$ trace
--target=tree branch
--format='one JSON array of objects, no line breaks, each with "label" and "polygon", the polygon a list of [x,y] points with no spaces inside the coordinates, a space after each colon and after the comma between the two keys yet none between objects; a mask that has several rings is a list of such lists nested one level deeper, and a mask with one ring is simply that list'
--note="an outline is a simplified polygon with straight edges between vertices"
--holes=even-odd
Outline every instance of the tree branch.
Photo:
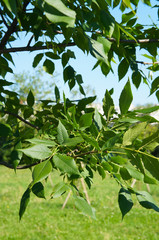
[{"label": "tree branch", "polygon": [[[13,33],[16,32],[17,23],[18,23],[16,16],[13,20],[12,24],[8,27],[8,29],[5,34],[1,41],[0,46],[0,50],[3,50],[5,47],[8,41],[8,40]],[[23,10],[22,8],[23,12],[25,12],[26,8],[30,1],[31,0],[26,0],[24,1]]]},{"label": "tree branch", "polygon": [[[68,155],[75,159],[77,158],[91,154],[97,154],[98,152],[96,149],[95,151],[91,151],[83,153],[82,153],[75,155],[71,154],[73,153],[69,153],[66,155]],[[18,165],[16,169],[21,170],[30,168],[39,164],[40,163],[45,161],[49,159],[44,159],[44,160],[33,163],[28,165],[19,166]],[[13,165],[10,164],[6,162],[2,161],[0,161],[0,165],[6,166],[7,167],[11,169],[14,169]]]},{"label": "tree branch", "polygon": [[[19,47],[3,49],[0,47],[0,54],[5,53],[22,52],[29,51],[27,52],[31,51],[35,51],[44,50],[52,49],[57,47],[58,48],[75,46],[77,45],[73,42],[69,42],[71,43],[65,44],[63,43],[55,45],[55,46],[51,44],[50,45],[38,46],[33,46]],[[120,43],[128,43],[132,44],[141,43],[139,44],[144,43],[150,43],[159,42],[159,39],[139,39],[135,41],[135,40],[122,39],[121,38]],[[106,38],[111,42],[116,42],[116,39],[112,38]],[[0,45],[1,46],[1,43]]]},{"label": "tree branch", "polygon": [[37,130],[41,129],[37,126],[36,126],[33,124],[24,119],[20,116],[14,113],[7,111],[3,110],[5,111],[0,111],[6,114],[11,115],[23,122],[28,125],[32,127],[33,128],[37,129]]}]

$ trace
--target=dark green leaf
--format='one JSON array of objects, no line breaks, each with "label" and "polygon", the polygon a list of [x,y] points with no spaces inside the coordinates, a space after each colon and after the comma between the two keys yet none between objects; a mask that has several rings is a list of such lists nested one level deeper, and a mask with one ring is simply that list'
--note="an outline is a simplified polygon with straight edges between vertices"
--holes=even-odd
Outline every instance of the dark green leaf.
[{"label": "dark green leaf", "polygon": [[43,58],[43,54],[41,52],[39,55],[38,53],[35,57],[32,65],[34,68],[37,67],[37,66],[42,59]]},{"label": "dark green leaf", "polygon": [[0,123],[0,136],[2,137],[6,137],[11,133],[11,129],[10,125],[6,124],[4,124]]},{"label": "dark green leaf", "polygon": [[121,188],[119,192],[118,200],[120,211],[121,209],[122,216],[122,220],[126,214],[130,211],[133,205],[133,200],[132,202],[131,194],[127,189]]},{"label": "dark green leaf", "polygon": [[24,193],[21,199],[19,213],[19,215],[20,221],[26,209],[30,199],[30,194],[31,190],[28,188]]},{"label": "dark green leaf", "polygon": [[34,96],[31,90],[30,90],[28,95],[27,98],[27,103],[29,107],[32,107],[33,106],[35,101]]},{"label": "dark green leaf", "polygon": [[44,188],[43,184],[40,182],[38,182],[34,184],[32,188],[32,192],[39,198],[44,198],[45,200]]},{"label": "dark green leaf", "polygon": [[76,146],[78,144],[83,142],[84,141],[82,137],[72,137],[74,138],[69,138],[65,139],[63,143],[62,144],[62,145],[69,146]]},{"label": "dark green leaf", "polygon": [[128,80],[122,91],[122,92],[120,96],[119,103],[121,114],[123,114],[127,113],[128,110],[132,102],[133,98],[133,97],[131,89],[130,81]]},{"label": "dark green leaf", "polygon": [[107,89],[103,100],[103,110],[108,121],[109,121],[110,118],[114,112],[114,104],[113,99],[112,99],[110,94],[108,90]]},{"label": "dark green leaf", "polygon": [[159,208],[157,207],[155,202],[151,195],[147,192],[145,191],[138,191],[136,194],[138,202],[139,202],[141,206],[148,209],[152,209],[156,211],[157,212],[159,212]]},{"label": "dark green leaf", "polygon": [[52,75],[55,69],[55,65],[54,64],[51,60],[47,59],[46,59],[43,64],[43,69],[48,73]]},{"label": "dark green leaf", "polygon": [[119,80],[120,80],[125,76],[128,71],[129,65],[128,61],[124,58],[120,63],[118,67],[118,72]]}]

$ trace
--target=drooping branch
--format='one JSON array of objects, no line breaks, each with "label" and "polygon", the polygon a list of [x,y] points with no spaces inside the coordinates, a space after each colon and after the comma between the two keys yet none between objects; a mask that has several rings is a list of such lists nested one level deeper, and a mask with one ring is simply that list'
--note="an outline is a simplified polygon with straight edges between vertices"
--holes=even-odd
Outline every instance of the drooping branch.
[{"label": "drooping branch", "polygon": [[36,129],[39,130],[39,127],[34,125],[34,124],[31,123],[24,119],[20,116],[14,113],[7,111],[3,110],[5,111],[2,111],[3,113],[14,116],[16,118],[28,125],[31,126],[31,127]]},{"label": "drooping branch", "polygon": [[[76,44],[75,42],[71,42],[66,44],[63,43],[55,45],[54,44],[39,46],[31,46],[19,47],[3,49],[0,47],[0,54],[5,53],[22,52],[29,52],[33,51],[46,50],[50,49],[57,48],[67,47],[76,46]],[[138,43],[140,44],[145,43],[155,43],[159,42],[159,39],[139,39],[135,41],[136,40],[125,39],[121,39],[120,42],[121,43],[137,44]],[[111,42],[116,42],[116,39],[112,38],[106,38]],[[1,43],[0,45],[1,46]]]}]

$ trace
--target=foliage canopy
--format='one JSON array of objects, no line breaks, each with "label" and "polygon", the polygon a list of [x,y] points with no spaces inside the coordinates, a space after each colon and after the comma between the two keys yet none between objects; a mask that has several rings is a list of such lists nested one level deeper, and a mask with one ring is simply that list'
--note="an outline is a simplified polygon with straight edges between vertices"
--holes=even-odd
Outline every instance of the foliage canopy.
[{"label": "foliage canopy", "polygon": [[[156,24],[150,27],[144,26],[137,22],[137,10],[140,0],[124,0],[120,1],[102,0],[55,0],[1,0],[0,19],[0,76],[0,112],[1,116],[0,131],[0,164],[15,170],[30,168],[32,172],[32,181],[24,193],[21,200],[19,214],[20,220],[23,215],[29,202],[32,193],[41,198],[45,198],[44,187],[43,183],[52,171],[58,171],[63,177],[63,181],[54,186],[51,198],[59,197],[66,192],[72,191],[76,207],[86,215],[95,218],[95,210],[87,202],[84,195],[78,188],[78,180],[83,179],[88,187],[91,188],[94,172],[98,172],[104,180],[108,173],[121,187],[118,200],[120,209],[123,217],[130,211],[133,206],[132,195],[135,195],[142,207],[159,211],[152,197],[148,192],[138,191],[131,186],[132,180],[134,179],[150,184],[158,184],[159,178],[159,158],[151,154],[159,141],[159,130],[145,137],[144,133],[149,125],[159,122],[149,114],[159,109],[159,106],[129,111],[133,98],[131,87],[133,83],[138,89],[142,81],[150,87],[150,94],[155,94],[159,100],[159,77],[155,78],[150,82],[145,73],[139,68],[139,64],[149,64],[147,69],[157,73],[159,66],[157,60],[157,51],[159,43],[159,31]],[[93,68],[100,67],[103,74],[107,76],[112,69],[112,63],[117,58],[119,62],[118,70],[119,82],[125,76],[130,68],[131,75],[121,93],[119,101],[120,113],[116,112],[112,97],[113,90],[106,90],[103,102],[103,114],[99,113],[97,109],[88,106],[94,101],[95,97],[84,98],[76,102],[69,100],[64,93],[62,102],[59,91],[55,85],[55,101],[40,99],[41,105],[37,108],[37,102],[31,89],[24,103],[20,103],[20,97],[15,91],[11,91],[6,87],[13,84],[7,80],[7,73],[13,73],[12,66],[14,62],[14,52],[31,51],[38,51],[33,61],[34,69],[41,63],[46,72],[52,75],[55,70],[55,61],[60,60],[63,67],[63,81],[68,84],[71,91],[78,84],[80,93],[85,95],[82,76],[70,65],[69,60],[76,57],[72,46],[76,46],[85,53],[89,53],[98,60]],[[145,49],[145,56],[152,62],[146,63],[137,60],[136,48]],[[28,41],[25,46],[13,47],[22,32],[24,32]],[[111,13],[113,8],[118,8],[122,15],[120,24]],[[151,8],[151,0],[142,0],[143,3]],[[156,2],[155,8],[159,7]]]}]

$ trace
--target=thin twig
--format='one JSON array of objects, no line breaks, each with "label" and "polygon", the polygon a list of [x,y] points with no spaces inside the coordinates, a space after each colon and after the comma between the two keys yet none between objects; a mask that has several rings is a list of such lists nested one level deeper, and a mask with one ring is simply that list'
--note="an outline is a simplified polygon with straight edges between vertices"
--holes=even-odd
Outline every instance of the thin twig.
[{"label": "thin twig", "polygon": [[37,126],[31,123],[24,119],[20,116],[14,113],[7,111],[3,110],[2,112],[6,114],[11,115],[23,122],[28,125],[34,128],[39,130],[40,128]]},{"label": "thin twig", "polygon": [[137,63],[147,65],[157,65],[158,64],[159,66],[159,61],[155,62],[150,62],[138,61],[134,61]]}]

